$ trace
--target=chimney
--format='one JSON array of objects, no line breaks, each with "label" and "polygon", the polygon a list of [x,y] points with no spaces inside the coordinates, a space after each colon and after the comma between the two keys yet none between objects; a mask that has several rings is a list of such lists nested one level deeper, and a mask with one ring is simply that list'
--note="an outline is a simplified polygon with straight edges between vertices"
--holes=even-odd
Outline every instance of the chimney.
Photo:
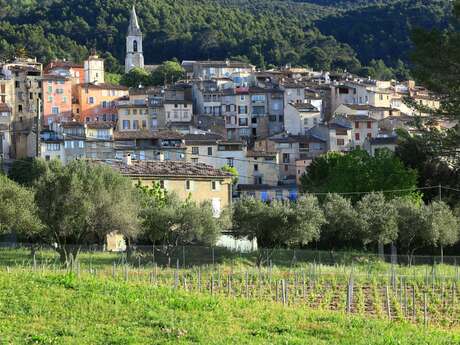
[{"label": "chimney", "polygon": [[123,163],[128,166],[131,166],[132,165],[132,161],[131,154],[129,153],[125,155],[124,155],[123,159]]}]

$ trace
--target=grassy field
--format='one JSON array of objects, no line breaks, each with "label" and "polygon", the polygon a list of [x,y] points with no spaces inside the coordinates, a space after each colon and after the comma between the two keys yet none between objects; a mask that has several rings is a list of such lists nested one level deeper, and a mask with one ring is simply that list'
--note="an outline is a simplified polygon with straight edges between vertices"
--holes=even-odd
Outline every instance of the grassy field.
[{"label": "grassy field", "polygon": [[35,273],[17,270],[9,273],[0,272],[0,344],[301,344],[460,344],[460,333],[458,329],[444,330],[419,327],[403,322],[393,323],[337,313],[314,311],[306,307],[296,308],[273,303],[220,296],[213,296],[153,286],[147,282],[127,282],[87,276],[78,279],[75,275],[49,272]]}]

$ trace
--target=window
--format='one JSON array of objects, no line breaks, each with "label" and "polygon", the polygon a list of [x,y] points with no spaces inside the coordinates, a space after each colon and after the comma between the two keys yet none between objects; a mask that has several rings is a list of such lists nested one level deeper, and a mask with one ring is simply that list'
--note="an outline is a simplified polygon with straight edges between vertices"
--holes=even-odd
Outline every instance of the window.
[{"label": "window", "polygon": [[358,141],[360,140],[360,133],[355,133],[355,140]]},{"label": "window", "polygon": [[279,115],[279,122],[282,123],[284,122],[284,115]]},{"label": "window", "polygon": [[373,122],[369,121],[367,123],[367,128],[370,129],[372,128],[372,123]]},{"label": "window", "polygon": [[213,152],[212,148],[213,147],[209,147],[207,148],[208,156],[212,156],[213,153],[212,150]]},{"label": "window", "polygon": [[22,112],[23,108],[21,104],[19,105],[18,106],[18,112]]},{"label": "window", "polygon": [[20,82],[19,81],[15,81],[15,88],[19,88],[20,86]]},{"label": "window", "polygon": [[78,147],[80,148],[84,148],[84,141],[78,141]]},{"label": "window", "polygon": [[63,103],[67,103],[67,96],[63,96],[62,104]]},{"label": "window", "polygon": [[281,103],[279,102],[273,102],[272,107],[273,110],[280,110],[281,108]]},{"label": "window", "polygon": [[199,147],[192,147],[192,154],[197,155],[199,154]]},{"label": "window", "polygon": [[139,121],[138,120],[134,120],[133,123],[133,129],[139,129]]},{"label": "window", "polygon": [[165,184],[164,180],[161,180],[160,183],[160,188],[164,189],[165,188]]},{"label": "window", "polygon": [[94,104],[95,102],[95,101],[94,97],[89,97],[88,100],[89,105],[90,104]]},{"label": "window", "polygon": [[185,183],[186,190],[188,191],[192,190],[192,181],[188,180],[186,180]]},{"label": "window", "polygon": [[147,128],[147,120],[142,120],[142,127],[143,129]]},{"label": "window", "polygon": [[272,122],[276,122],[277,118],[276,115],[269,115],[269,121]]},{"label": "window", "polygon": [[358,129],[359,127],[359,122],[357,121],[355,121],[355,128]]},{"label": "window", "polygon": [[258,168],[258,164],[254,164],[254,171],[259,171]]},{"label": "window", "polygon": [[265,107],[263,106],[253,106],[252,109],[252,114],[255,115],[264,115],[265,113]]},{"label": "window", "polygon": [[130,129],[130,121],[128,120],[123,120],[122,127],[124,129]]},{"label": "window", "polygon": [[234,165],[234,159],[232,158],[227,158],[227,162],[226,164],[231,167],[235,166]]},{"label": "window", "polygon": [[289,163],[290,161],[290,155],[287,153],[283,153],[283,163]]},{"label": "window", "polygon": [[284,169],[286,173],[289,169],[288,165],[284,165]]},{"label": "window", "polygon": [[133,43],[133,52],[138,52],[138,44],[136,40],[134,40]]},{"label": "window", "polygon": [[337,139],[337,146],[342,146],[346,143],[344,143],[344,139]]},{"label": "window", "polygon": [[59,151],[60,149],[60,144],[58,143],[47,143],[47,151]]},{"label": "window", "polygon": [[104,101],[102,103],[102,108],[107,108],[107,103],[108,102]]},{"label": "window", "polygon": [[218,191],[219,189],[219,185],[217,181],[212,181],[211,183],[212,191]]},{"label": "window", "polygon": [[308,118],[304,118],[304,119],[303,123],[304,121],[304,126],[308,126],[309,122],[309,119]]},{"label": "window", "polygon": [[247,126],[248,124],[248,119],[246,118],[239,118],[239,126]]},{"label": "window", "polygon": [[245,96],[244,95],[240,95],[240,100],[243,101],[245,100]]},{"label": "window", "polygon": [[265,100],[265,95],[253,95],[251,98],[252,102],[264,102]]},{"label": "window", "polygon": [[370,138],[368,139],[372,138],[372,133],[368,132],[370,133],[367,133],[367,138]]},{"label": "window", "polygon": [[49,103],[53,102],[53,97],[52,96],[48,96],[48,101]]},{"label": "window", "polygon": [[52,107],[52,114],[54,115],[58,115],[59,113],[59,107]]}]

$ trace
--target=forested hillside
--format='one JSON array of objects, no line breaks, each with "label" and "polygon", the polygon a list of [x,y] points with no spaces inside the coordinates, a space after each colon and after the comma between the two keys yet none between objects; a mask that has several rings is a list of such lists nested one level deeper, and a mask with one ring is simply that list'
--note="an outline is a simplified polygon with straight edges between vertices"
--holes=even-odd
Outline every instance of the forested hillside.
[{"label": "forested hillside", "polygon": [[[448,0],[306,0],[302,1],[260,0],[137,0],[136,5],[141,27],[144,34],[144,52],[146,63],[156,63],[175,57],[179,59],[219,59],[230,57],[246,59],[260,66],[285,64],[306,65],[319,69],[346,69],[358,72],[363,71],[362,65],[375,64],[370,60],[383,58],[388,65],[396,66],[399,59],[405,61],[410,44],[409,31],[415,26],[429,27],[446,25]],[[33,55],[44,61],[56,58],[64,58],[81,61],[93,47],[105,55],[109,70],[117,71],[124,60],[125,38],[132,0],[0,0],[0,55],[5,59],[19,53]]]}]

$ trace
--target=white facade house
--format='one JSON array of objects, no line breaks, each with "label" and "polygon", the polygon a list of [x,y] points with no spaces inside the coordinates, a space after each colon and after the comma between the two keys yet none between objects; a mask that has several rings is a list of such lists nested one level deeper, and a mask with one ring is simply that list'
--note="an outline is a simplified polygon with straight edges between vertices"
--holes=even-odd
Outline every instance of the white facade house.
[{"label": "white facade house", "polygon": [[286,132],[296,135],[301,135],[307,133],[309,129],[321,123],[322,120],[321,111],[310,103],[291,103],[286,106],[285,110],[284,121],[284,128]]}]

